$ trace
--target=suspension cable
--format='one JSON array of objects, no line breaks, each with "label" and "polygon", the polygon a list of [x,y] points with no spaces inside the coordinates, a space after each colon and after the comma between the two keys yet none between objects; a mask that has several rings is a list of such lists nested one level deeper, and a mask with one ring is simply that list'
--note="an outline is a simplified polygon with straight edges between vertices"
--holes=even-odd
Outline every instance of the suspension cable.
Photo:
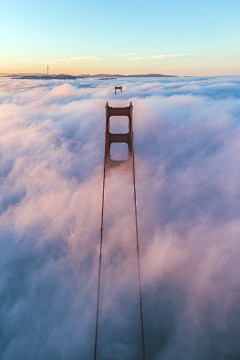
[{"label": "suspension cable", "polygon": [[[139,247],[138,234],[137,211],[136,193],[135,176],[134,152],[133,147],[133,136],[132,125],[131,127],[131,150],[133,169],[133,177],[134,193],[135,215],[136,242],[137,251],[138,273],[139,292],[140,308],[141,326],[142,346],[143,356],[143,360],[145,360],[145,353],[144,332],[143,321],[142,300],[141,281],[140,274],[140,270]],[[103,228],[104,202],[105,189],[106,167],[106,139],[107,133],[105,133],[105,153],[104,162],[103,177],[102,200],[101,224],[100,239],[99,263],[98,280],[97,306],[96,321],[95,339],[94,356],[94,360],[96,360],[97,348],[98,326],[99,309],[100,287],[101,264],[102,258],[102,250]],[[130,108],[132,112],[132,110],[132,105],[130,102]],[[131,126],[132,124],[132,113],[131,114]]]},{"label": "suspension cable", "polygon": [[104,156],[104,161],[103,180],[102,199],[102,203],[101,222],[100,241],[99,261],[98,283],[97,305],[96,321],[95,340],[94,356],[94,360],[96,360],[97,346],[98,326],[99,305],[100,289],[100,278],[101,270],[102,250],[102,244],[103,226],[103,222],[104,202],[105,185],[106,165],[106,159]]},{"label": "suspension cable", "polygon": [[140,309],[141,325],[142,345],[143,356],[143,360],[145,360],[145,348],[144,333],[143,320],[142,301],[141,281],[140,274],[140,267],[139,250],[138,231],[137,212],[136,192],[135,179],[135,169],[134,158],[133,139],[133,131],[131,131],[132,149],[132,153],[133,171],[133,175],[134,193],[135,213],[135,218],[136,238],[137,253],[138,267],[138,273],[139,291]]}]

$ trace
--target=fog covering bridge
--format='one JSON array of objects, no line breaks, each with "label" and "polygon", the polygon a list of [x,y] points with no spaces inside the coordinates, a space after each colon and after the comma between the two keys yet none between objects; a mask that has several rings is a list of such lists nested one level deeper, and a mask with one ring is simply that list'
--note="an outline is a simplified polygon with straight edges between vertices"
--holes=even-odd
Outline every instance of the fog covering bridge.
[{"label": "fog covering bridge", "polygon": [[[135,225],[135,236],[136,240],[135,247],[135,253],[137,256],[137,262],[134,264],[137,270],[135,282],[138,282],[138,291],[139,295],[138,306],[138,317],[140,320],[139,324],[141,335],[141,349],[138,350],[138,355],[141,355],[142,359],[145,360],[145,353],[144,334],[143,321],[142,300],[141,285],[140,272],[139,249],[138,233],[137,212],[135,176],[134,154],[133,141],[133,107],[131,101],[128,107],[112,107],[106,104],[106,120],[105,143],[105,149],[104,164],[103,177],[102,200],[101,223],[100,241],[99,260],[98,285],[97,300],[96,326],[95,335],[94,360],[98,359],[97,352],[98,346],[101,342],[99,340],[99,317],[101,285],[102,267],[102,257],[104,253],[104,241],[103,231],[105,208],[104,209],[105,201],[105,195],[106,179],[109,174],[118,171],[122,174],[126,169],[128,173],[132,171],[132,178],[134,206],[131,211],[135,213],[134,219]],[[110,117],[128,117],[128,132],[122,133],[115,133],[111,132],[110,123]],[[123,143],[127,145],[128,149],[128,155],[126,159],[122,160],[116,160],[111,157],[111,145],[115,143]],[[101,329],[101,331],[106,331],[106,329]],[[118,327],[117,322],[114,326]],[[133,259],[129,260],[134,263]]]}]

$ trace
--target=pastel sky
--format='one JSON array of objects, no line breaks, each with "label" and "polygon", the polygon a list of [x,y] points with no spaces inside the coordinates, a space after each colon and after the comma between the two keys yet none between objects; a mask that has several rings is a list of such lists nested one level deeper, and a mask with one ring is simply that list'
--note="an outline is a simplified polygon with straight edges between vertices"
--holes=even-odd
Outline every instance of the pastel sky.
[{"label": "pastel sky", "polygon": [[240,0],[203,0],[199,1],[187,0],[171,0],[165,1],[147,0],[125,0],[117,1],[103,0],[99,1],[93,0],[50,0],[2,0],[0,16],[0,73],[31,72],[46,72],[47,63],[50,67],[50,73],[86,74],[107,73],[138,74],[157,73],[179,75],[232,75],[240,73],[240,49],[239,45],[240,25]]}]

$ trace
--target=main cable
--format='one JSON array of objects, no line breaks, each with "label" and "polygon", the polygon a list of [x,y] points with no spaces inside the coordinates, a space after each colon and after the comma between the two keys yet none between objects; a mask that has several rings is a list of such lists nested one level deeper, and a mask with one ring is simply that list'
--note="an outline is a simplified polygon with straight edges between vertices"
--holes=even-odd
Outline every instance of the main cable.
[{"label": "main cable", "polygon": [[[103,180],[102,199],[102,203],[101,222],[100,241],[99,261],[99,266],[98,281],[98,285],[97,304],[96,325],[95,336],[95,341],[94,356],[94,360],[96,360],[97,346],[98,326],[99,305],[100,289],[100,279],[101,269],[102,249],[102,244],[103,226],[103,222],[104,202],[105,184],[106,164],[106,156],[104,156],[104,161]],[[106,139],[106,134],[105,137]]]},{"label": "main cable", "polygon": [[137,253],[138,269],[138,275],[139,289],[140,309],[141,325],[142,345],[143,356],[143,360],[145,360],[145,348],[144,333],[143,320],[142,301],[141,281],[140,272],[140,268],[139,249],[138,232],[137,213],[137,208],[136,195],[135,176],[135,169],[134,158],[133,139],[133,130],[131,131],[132,151],[133,173],[134,194],[135,210],[135,218],[136,238]]},{"label": "main cable", "polygon": [[[140,274],[140,270],[139,247],[138,234],[137,211],[136,193],[135,176],[134,152],[133,147],[133,133],[132,126],[130,131],[131,135],[131,144],[132,144],[131,148],[133,168],[133,177],[134,193],[135,213],[135,217],[136,239],[137,252],[138,270],[139,296],[140,302],[140,306],[141,328],[142,342],[143,360],[145,360],[145,351],[144,332],[143,321],[142,300],[141,281]],[[104,163],[103,178],[102,201],[101,223],[100,240],[99,263],[98,282],[97,305],[96,321],[95,340],[94,356],[94,360],[96,360],[97,348],[98,326],[99,309],[100,289],[101,262],[102,258],[102,250],[103,228],[104,202],[105,187],[106,167],[106,141],[107,131],[105,134],[105,150]],[[132,123],[132,103],[130,103],[130,109],[131,125]]]}]

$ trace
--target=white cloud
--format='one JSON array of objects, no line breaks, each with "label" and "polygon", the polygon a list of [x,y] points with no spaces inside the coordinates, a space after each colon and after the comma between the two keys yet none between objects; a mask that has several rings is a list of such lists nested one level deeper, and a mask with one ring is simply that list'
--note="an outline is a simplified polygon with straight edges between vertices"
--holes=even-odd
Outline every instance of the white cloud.
[{"label": "white cloud", "polygon": [[142,55],[130,58],[128,59],[132,61],[147,60],[159,60],[167,58],[171,58],[186,57],[198,57],[203,55],[201,54],[187,53],[189,54],[168,54],[164,55],[164,54],[148,56],[146,55]]},{"label": "white cloud", "polygon": [[53,64],[56,63],[65,64],[82,63],[89,63],[89,64],[102,61],[102,59],[94,57],[95,56],[85,56],[81,57],[76,57],[68,58],[56,59],[49,62],[49,63]]},{"label": "white cloud", "polygon": [[135,53],[121,53],[123,54],[119,54],[115,55],[118,56],[122,57],[135,55]]},{"label": "white cloud", "polygon": [[[107,99],[112,106],[125,106],[133,101],[134,138],[144,320],[147,358],[163,359],[208,360],[238,358],[240,353],[239,342],[240,325],[238,320],[240,292],[239,265],[240,246],[239,239],[240,196],[239,179],[240,158],[239,93],[240,77],[186,78],[120,79],[114,82],[82,79],[71,82],[14,80],[0,79],[0,212],[0,271],[1,325],[0,356],[2,360],[37,359],[90,359],[93,354],[97,285],[105,122],[105,105]],[[102,278],[100,304],[98,358],[130,357],[135,360],[141,358],[141,346],[134,224],[134,211],[131,173],[117,170],[108,174],[106,182]],[[115,95],[114,84],[123,85],[123,92]]]},{"label": "white cloud", "polygon": [[14,61],[21,62],[34,62],[38,60],[34,59],[17,59]]}]

